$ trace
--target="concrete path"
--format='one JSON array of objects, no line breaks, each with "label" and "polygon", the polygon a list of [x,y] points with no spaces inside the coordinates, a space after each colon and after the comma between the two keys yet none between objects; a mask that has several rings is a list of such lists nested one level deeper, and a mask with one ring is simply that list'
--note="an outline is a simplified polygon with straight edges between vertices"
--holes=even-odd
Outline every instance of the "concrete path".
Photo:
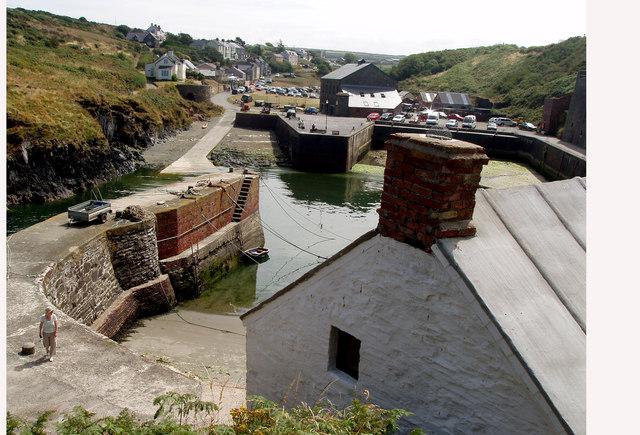
[{"label": "concrete path", "polygon": [[[20,416],[32,418],[46,410],[67,411],[79,404],[100,415],[115,414],[126,407],[141,417],[151,418],[156,408],[151,404],[155,397],[169,391],[194,393],[207,400],[217,401],[220,393],[226,386],[203,384],[130,350],[99,334],[60,311],[56,312],[60,325],[57,356],[52,363],[43,359],[44,350],[38,338],[38,324],[40,315],[49,303],[40,286],[39,280],[49,266],[57,262],[91,238],[118,224],[112,219],[101,225],[66,227],[66,214],[60,214],[12,235],[7,240],[7,343],[6,352],[7,410]],[[114,209],[121,209],[131,204],[148,205],[175,197],[169,192],[182,190],[195,182],[193,177],[174,184],[156,188],[113,201]],[[19,355],[22,344],[27,341],[36,342],[36,355],[26,356]],[[238,173],[200,176],[215,181],[222,178],[239,177]]]},{"label": "concrete path", "polygon": [[224,92],[215,95],[211,100],[216,104],[223,106],[225,110],[224,115],[216,120],[217,124],[187,152],[183,156],[161,171],[161,173],[184,174],[199,174],[220,172],[222,169],[213,165],[207,156],[232,128],[235,118],[235,114],[238,109],[233,105],[227,102],[229,96],[229,92]]}]

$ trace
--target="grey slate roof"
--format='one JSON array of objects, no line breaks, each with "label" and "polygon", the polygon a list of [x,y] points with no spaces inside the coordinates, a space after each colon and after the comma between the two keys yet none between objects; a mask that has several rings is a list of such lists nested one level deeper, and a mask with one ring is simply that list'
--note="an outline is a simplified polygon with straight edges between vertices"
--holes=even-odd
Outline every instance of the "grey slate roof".
[{"label": "grey slate roof", "polygon": [[532,375],[560,417],[573,433],[584,434],[586,430],[586,256],[585,246],[586,220],[586,183],[584,179],[573,179],[508,189],[478,190],[473,220],[477,228],[476,237],[439,240],[438,246],[476,294],[523,364]]},{"label": "grey slate roof", "polygon": [[322,79],[342,79],[363,68],[371,64],[369,63],[364,63],[360,64],[354,63],[346,64],[322,77]]}]

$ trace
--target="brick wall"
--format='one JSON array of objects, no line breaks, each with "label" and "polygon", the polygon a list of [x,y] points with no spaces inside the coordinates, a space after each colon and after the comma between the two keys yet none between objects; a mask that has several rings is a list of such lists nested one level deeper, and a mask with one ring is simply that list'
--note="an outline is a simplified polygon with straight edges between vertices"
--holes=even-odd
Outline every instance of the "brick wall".
[{"label": "brick wall", "polygon": [[386,143],[387,157],[381,206],[378,211],[380,216],[379,229],[381,234],[426,250],[430,253],[430,247],[438,238],[471,236],[475,234],[475,228],[470,224],[475,204],[475,193],[479,184],[482,166],[488,163],[488,159],[482,147],[465,142],[454,140],[447,140],[407,134],[396,134]]},{"label": "brick wall", "polygon": [[156,211],[157,222],[156,226],[157,232],[159,259],[163,259],[177,255],[221,228],[231,222],[232,216],[240,189],[242,178],[230,183],[214,187],[203,195],[181,200],[179,204],[167,210]]}]

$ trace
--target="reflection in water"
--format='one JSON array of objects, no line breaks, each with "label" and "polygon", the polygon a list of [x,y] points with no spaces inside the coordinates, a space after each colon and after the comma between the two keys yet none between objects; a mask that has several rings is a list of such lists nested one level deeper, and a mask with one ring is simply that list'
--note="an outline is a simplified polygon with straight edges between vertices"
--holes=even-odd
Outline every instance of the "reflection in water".
[{"label": "reflection in water", "polygon": [[[11,234],[42,221],[48,218],[67,211],[68,207],[93,198],[91,190],[78,193],[68,198],[41,204],[35,204],[17,205],[9,207],[7,211],[7,233]],[[178,181],[183,177],[178,175],[168,174],[160,174],[159,169],[143,168],[132,173],[124,175],[98,186],[103,198],[108,199],[117,199],[143,190],[168,184]]]},{"label": "reflection in water", "polygon": [[226,313],[237,311],[237,307],[247,307],[251,305],[255,299],[255,295],[258,265],[254,264],[247,264],[249,265],[239,267],[235,273],[224,276],[213,285],[205,290],[198,299],[186,301],[181,305],[183,309],[213,312]]},{"label": "reflection in water", "polygon": [[[383,183],[383,176],[375,174],[348,173],[331,175],[299,172],[283,169],[272,169],[261,174],[260,199],[260,212],[267,246],[270,250],[269,260],[261,264],[242,265],[214,284],[197,299],[184,304],[185,308],[199,311],[224,313],[244,311],[270,296],[322,262],[324,257],[330,257],[362,234],[376,227],[378,219],[376,210],[379,206]],[[253,271],[256,275],[251,275],[247,270]]]},{"label": "reflection in water", "polygon": [[382,187],[382,178],[350,173],[342,174],[321,174],[297,172],[282,172],[278,176],[286,185],[294,199],[306,202],[319,203],[350,208],[354,211],[365,212],[369,210],[372,204],[377,204],[380,200],[380,191]]}]

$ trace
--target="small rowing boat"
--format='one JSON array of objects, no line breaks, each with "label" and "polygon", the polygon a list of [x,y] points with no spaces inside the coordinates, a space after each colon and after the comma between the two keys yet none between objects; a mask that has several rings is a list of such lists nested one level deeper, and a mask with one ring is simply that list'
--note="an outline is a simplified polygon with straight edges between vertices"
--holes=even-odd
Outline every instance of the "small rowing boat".
[{"label": "small rowing boat", "polygon": [[269,249],[268,248],[260,247],[254,247],[243,252],[246,256],[255,260],[263,259],[267,258],[269,253]]}]

